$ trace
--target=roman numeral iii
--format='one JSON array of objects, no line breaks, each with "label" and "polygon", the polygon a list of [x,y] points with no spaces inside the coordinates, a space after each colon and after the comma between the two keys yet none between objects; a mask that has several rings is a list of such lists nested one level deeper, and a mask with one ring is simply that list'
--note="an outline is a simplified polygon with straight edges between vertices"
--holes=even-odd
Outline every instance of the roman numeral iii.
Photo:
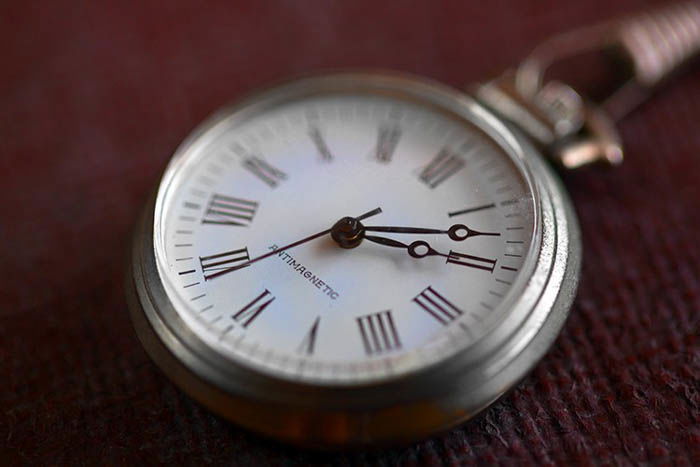
[{"label": "roman numeral iii", "polygon": [[459,253],[451,250],[449,253],[446,263],[449,263],[473,268],[487,271],[493,273],[497,260]]},{"label": "roman numeral iii", "polygon": [[243,167],[250,171],[254,175],[269,186],[273,188],[277,186],[282,181],[286,179],[287,175],[282,171],[274,167],[267,162],[255,156],[250,156],[243,160]]},{"label": "roman numeral iii", "polygon": [[463,311],[457,307],[451,302],[432,288],[432,286],[429,286],[412,300],[439,322],[444,325],[449,324],[463,314]]},{"label": "roman numeral iii", "polygon": [[232,316],[233,320],[244,328],[246,328],[276,299],[266,288],[265,291],[259,295],[252,301]]},{"label": "roman numeral iii", "polygon": [[419,173],[419,179],[425,183],[431,188],[435,188],[440,184],[460,170],[465,164],[461,157],[453,154],[447,148],[443,148]]},{"label": "roman numeral iii", "polygon": [[235,225],[233,226],[248,226],[252,222],[258,206],[257,202],[252,201],[220,194],[214,193],[210,199],[201,224]]},{"label": "roman numeral iii", "polygon": [[226,269],[236,265],[236,263],[244,263],[250,259],[247,247],[244,248],[225,252],[207,256],[199,257],[201,268],[206,281],[209,277],[207,274],[209,272]]},{"label": "roman numeral iii", "polygon": [[391,311],[387,310],[378,313],[357,317],[356,320],[362,340],[366,354],[370,356],[383,353],[401,348],[401,343],[394,322]]}]

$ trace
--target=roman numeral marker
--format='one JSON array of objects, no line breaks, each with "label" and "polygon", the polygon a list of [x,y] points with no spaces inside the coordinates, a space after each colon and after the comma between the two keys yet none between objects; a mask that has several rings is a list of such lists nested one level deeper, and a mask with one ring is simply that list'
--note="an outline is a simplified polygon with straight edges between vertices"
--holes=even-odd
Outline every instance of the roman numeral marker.
[{"label": "roman numeral marker", "polygon": [[252,222],[258,206],[257,202],[214,193],[210,200],[202,220],[202,224],[212,224],[242,226],[248,226]]},{"label": "roman numeral marker", "polygon": [[255,156],[249,156],[243,160],[243,166],[258,178],[269,186],[273,188],[277,186],[279,182],[286,179],[287,175],[282,171],[274,167],[267,162]]},{"label": "roman numeral marker", "polygon": [[449,177],[461,169],[465,163],[462,158],[451,153],[447,148],[443,148],[422,170],[419,174],[419,179],[425,183],[431,188],[435,188]]},{"label": "roman numeral marker", "polygon": [[379,128],[377,142],[375,152],[375,156],[378,161],[384,163],[389,163],[391,160],[402,133],[401,129],[395,125],[384,125]]},{"label": "roman numeral marker", "polygon": [[320,154],[322,161],[327,162],[331,162],[333,159],[332,153],[331,153],[319,128],[314,126],[311,126],[308,133],[315,145],[319,154]]},{"label": "roman numeral marker", "polygon": [[497,260],[494,260],[471,255],[464,254],[450,250],[446,263],[449,263],[488,271],[493,273]]},{"label": "roman numeral marker", "polygon": [[297,349],[297,353],[303,353],[307,355],[312,355],[314,352],[315,345],[318,327],[321,318],[318,316]]},{"label": "roman numeral marker", "polygon": [[466,214],[483,210],[493,208],[495,208],[495,203],[490,203],[492,204],[488,204],[480,206],[468,208],[456,211],[450,212],[448,214],[449,217],[452,217],[464,214]]},{"label": "roman numeral marker", "polygon": [[446,326],[463,314],[463,311],[458,308],[443,296],[434,290],[431,285],[430,285],[412,300],[439,322]]},{"label": "roman numeral marker", "polygon": [[206,281],[212,276],[207,274],[207,272],[227,269],[235,265],[235,263],[250,261],[250,259],[247,247],[244,248],[207,256],[199,257],[201,268]]},{"label": "roman numeral marker", "polygon": [[401,348],[401,344],[390,310],[377,313],[358,317],[357,316],[356,320],[362,339],[365,351],[367,355],[374,355],[383,353]]},{"label": "roman numeral marker", "polygon": [[[231,316],[235,322],[242,325],[243,328],[247,328],[275,299],[266,288],[265,291],[258,296],[235,314]],[[265,300],[269,295],[270,297],[266,302]]]}]

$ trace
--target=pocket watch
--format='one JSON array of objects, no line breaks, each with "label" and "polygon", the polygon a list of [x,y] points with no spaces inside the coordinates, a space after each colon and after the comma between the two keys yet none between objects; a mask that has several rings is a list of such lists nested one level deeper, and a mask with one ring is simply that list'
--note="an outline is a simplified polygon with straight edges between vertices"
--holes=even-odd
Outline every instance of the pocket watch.
[{"label": "pocket watch", "polygon": [[[684,3],[656,13],[556,37],[539,48],[514,71],[473,89],[473,96],[424,78],[389,72],[346,72],[304,77],[264,90],[216,113],[195,130],[177,149],[137,224],[126,285],[133,322],[146,351],[176,385],[212,411],[252,431],[293,443],[327,447],[411,441],[451,427],[476,415],[517,384],[547,351],[563,324],[575,295],[581,257],[579,227],[567,194],[543,154],[568,169],[598,160],[619,163],[623,154],[613,123],[698,48],[700,8]],[[566,85],[544,77],[551,63],[590,50],[622,50],[630,65],[630,81],[597,106]]]}]

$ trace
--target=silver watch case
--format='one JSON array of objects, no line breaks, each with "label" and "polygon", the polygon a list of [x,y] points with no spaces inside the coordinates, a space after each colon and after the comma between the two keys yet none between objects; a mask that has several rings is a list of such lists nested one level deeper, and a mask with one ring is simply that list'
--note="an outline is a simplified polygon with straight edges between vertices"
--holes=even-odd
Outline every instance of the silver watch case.
[{"label": "silver watch case", "polygon": [[[473,417],[516,385],[541,358],[553,342],[565,320],[575,295],[580,270],[581,248],[577,219],[566,192],[552,170],[529,141],[465,94],[435,82],[402,74],[369,72],[332,74],[298,79],[262,92],[216,114],[201,125],[179,147],[164,174],[157,191],[150,199],[136,227],[126,285],[132,319],[139,338],[150,356],[178,387],[212,411],[250,430],[292,443],[320,447],[331,447],[408,442],[444,430]],[[316,385],[273,377],[226,358],[209,347],[184,325],[167,296],[156,265],[154,228],[159,197],[179,160],[217,124],[236,115],[262,111],[282,101],[322,92],[356,91],[395,94],[441,108],[469,120],[487,134],[510,155],[529,180],[535,199],[536,231],[526,262],[510,292],[501,305],[511,309],[508,319],[466,350],[429,367],[390,380],[361,385]]]}]

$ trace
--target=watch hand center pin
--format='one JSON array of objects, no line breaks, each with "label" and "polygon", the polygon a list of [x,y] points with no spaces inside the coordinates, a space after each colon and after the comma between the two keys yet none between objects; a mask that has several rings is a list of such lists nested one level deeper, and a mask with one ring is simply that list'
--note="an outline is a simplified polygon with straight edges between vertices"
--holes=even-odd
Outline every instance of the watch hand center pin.
[{"label": "watch hand center pin", "polygon": [[331,232],[331,236],[333,239],[340,247],[348,249],[354,248],[360,245],[364,237],[365,231],[363,224],[356,218],[348,217],[344,217],[337,222],[332,228]]}]

